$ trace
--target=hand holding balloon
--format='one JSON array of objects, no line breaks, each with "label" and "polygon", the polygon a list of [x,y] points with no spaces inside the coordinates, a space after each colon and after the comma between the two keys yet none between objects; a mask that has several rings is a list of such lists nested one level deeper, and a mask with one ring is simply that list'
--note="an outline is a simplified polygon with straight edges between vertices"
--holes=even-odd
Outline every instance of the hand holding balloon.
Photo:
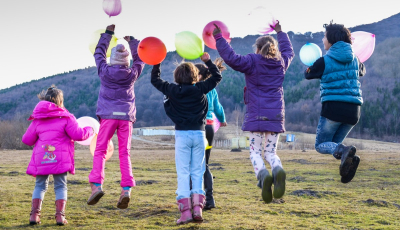
[{"label": "hand holding balloon", "polygon": [[113,24],[108,26],[107,26],[106,30],[114,32],[115,28],[115,25]]},{"label": "hand holding balloon", "polygon": [[221,31],[220,27],[219,27],[215,24],[214,23],[215,29],[213,31],[213,35],[215,35],[221,33]]},{"label": "hand holding balloon", "polygon": [[270,27],[276,31],[277,33],[282,31],[281,28],[280,22],[278,20],[275,26],[270,25]]},{"label": "hand holding balloon", "polygon": [[210,55],[206,52],[205,51],[201,57],[200,57],[203,62],[206,63],[209,59],[210,61]]},{"label": "hand holding balloon", "polygon": [[131,39],[130,38],[130,36],[125,36],[124,38],[128,43]]}]

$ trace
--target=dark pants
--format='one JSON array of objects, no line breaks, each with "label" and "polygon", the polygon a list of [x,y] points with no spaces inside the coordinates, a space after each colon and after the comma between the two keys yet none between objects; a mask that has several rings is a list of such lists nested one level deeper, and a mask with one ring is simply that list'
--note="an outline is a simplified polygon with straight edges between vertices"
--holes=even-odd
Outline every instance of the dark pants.
[{"label": "dark pants", "polygon": [[[211,149],[209,149],[205,151],[206,165],[206,169],[204,175],[204,187],[206,195],[206,201],[209,202],[213,200],[213,176],[208,165],[211,152]],[[206,125],[205,130],[206,138],[210,146],[211,146],[213,141],[214,135],[214,129],[212,125]]]}]

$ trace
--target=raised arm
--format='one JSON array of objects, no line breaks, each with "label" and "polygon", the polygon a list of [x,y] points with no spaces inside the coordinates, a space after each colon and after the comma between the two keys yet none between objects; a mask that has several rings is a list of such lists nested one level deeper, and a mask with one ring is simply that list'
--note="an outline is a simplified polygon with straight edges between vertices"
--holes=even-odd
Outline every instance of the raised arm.
[{"label": "raised arm", "polygon": [[34,145],[38,139],[38,136],[36,132],[36,126],[37,122],[35,121],[33,121],[29,126],[27,130],[23,136],[22,138],[22,142],[27,145],[30,146]]},{"label": "raised arm", "polygon": [[109,44],[113,34],[114,34],[115,25],[108,25],[106,29],[105,33],[101,34],[101,36],[95,50],[94,56],[99,76],[101,76],[101,73],[106,71],[107,66],[106,55]]},{"label": "raised arm", "polygon": [[240,72],[245,73],[250,73],[253,69],[253,63],[252,58],[248,55],[243,56],[235,53],[235,52],[228,42],[222,36],[222,34],[219,28],[215,24],[216,28],[213,33],[214,37],[216,41],[216,45],[218,53],[225,62],[228,65],[233,69]]},{"label": "raised arm", "polygon": [[222,76],[219,70],[215,64],[211,61],[209,54],[205,52],[201,57],[201,59],[207,66],[212,76],[206,80],[205,81],[196,83],[196,87],[197,85],[205,95],[206,94],[216,87],[221,80],[222,80]]},{"label": "raised arm", "polygon": [[161,72],[160,67],[161,64],[156,64],[158,65],[154,65],[151,74],[151,84],[157,89],[163,93],[163,94],[168,96],[169,94],[169,90],[171,86],[171,85],[169,82],[162,80],[160,76]]},{"label": "raised arm", "polygon": [[140,58],[138,55],[137,49],[140,41],[136,39],[132,36],[125,36],[124,38],[128,43],[131,51],[132,59],[133,63],[131,68],[136,77],[138,78],[142,72],[143,68],[144,68],[145,64]]},{"label": "raised arm", "polygon": [[65,131],[70,138],[75,141],[82,141],[87,139],[94,134],[93,128],[89,126],[83,128],[79,127],[79,126],[74,116],[70,116],[68,121]]},{"label": "raised arm", "polygon": [[272,27],[277,33],[277,38],[279,46],[279,49],[281,53],[281,55],[285,64],[285,70],[287,70],[290,64],[294,57],[294,51],[292,45],[288,36],[285,32],[282,32],[280,23],[279,22],[274,26],[276,27]]}]

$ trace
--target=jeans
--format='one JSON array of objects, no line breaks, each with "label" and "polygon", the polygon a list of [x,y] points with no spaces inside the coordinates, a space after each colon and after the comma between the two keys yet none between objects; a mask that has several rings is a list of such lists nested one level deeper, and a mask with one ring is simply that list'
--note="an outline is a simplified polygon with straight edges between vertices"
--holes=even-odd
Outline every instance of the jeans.
[{"label": "jeans", "polygon": [[133,176],[130,155],[131,144],[132,130],[132,122],[126,120],[106,119],[101,119],[100,123],[100,127],[93,159],[93,167],[91,172],[89,175],[89,182],[102,184],[104,183],[105,175],[104,169],[105,167],[105,158],[107,151],[107,147],[110,140],[113,136],[117,129],[117,133],[118,141],[121,178],[120,187],[134,187],[136,184]]},{"label": "jeans", "polygon": [[[193,194],[200,194],[205,195],[203,187],[203,177],[205,170],[205,146],[206,148],[205,132],[198,130],[191,131],[187,131],[175,130],[175,160],[176,164],[177,178],[178,186],[176,192],[177,196],[176,199],[179,200],[185,198],[189,198]],[[192,182],[192,189],[190,189],[190,179]]]},{"label": "jeans", "polygon": [[355,126],[353,125],[333,121],[321,116],[319,122],[316,133],[316,139],[315,148],[317,152],[324,154],[333,154],[337,146],[342,143],[351,130]]},{"label": "jeans", "polygon": [[[67,200],[67,172],[65,173],[59,174],[55,174],[53,175],[54,183],[54,189],[56,200],[61,200],[59,199]],[[36,181],[34,190],[32,195],[32,199],[39,199],[43,200],[44,198],[45,192],[46,192],[48,188],[49,178],[50,175],[37,175],[36,177]]]}]

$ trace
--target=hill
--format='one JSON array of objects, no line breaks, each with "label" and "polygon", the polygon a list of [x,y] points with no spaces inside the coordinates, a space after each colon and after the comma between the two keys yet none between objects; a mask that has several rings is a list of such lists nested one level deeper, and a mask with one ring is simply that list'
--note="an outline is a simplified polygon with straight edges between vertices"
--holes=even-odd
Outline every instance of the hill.
[{"label": "hill", "polygon": [[[399,114],[400,88],[398,59],[400,61],[400,31],[395,29],[400,27],[400,13],[379,22],[350,28],[353,31],[367,31],[375,34],[377,43],[374,54],[365,64],[367,69],[367,75],[361,79],[363,95],[365,102],[362,108],[362,115],[359,123],[350,135],[354,137],[395,141],[400,131],[400,118]],[[64,91],[65,107],[77,117],[84,116],[90,116],[95,117],[96,105],[100,83],[95,66],[88,68],[67,72],[17,85],[0,91],[0,120],[13,120],[27,118],[38,101],[36,94],[54,84]],[[317,126],[320,108],[318,81],[308,81],[304,79],[303,72],[306,68],[301,62],[298,55],[301,46],[308,42],[312,42],[322,47],[323,32],[299,34],[289,31],[288,33],[292,42],[296,55],[286,74],[284,84],[286,108],[286,125],[288,130],[314,133]],[[163,95],[150,84],[150,78],[151,66],[146,65],[141,76],[135,84],[135,88],[137,112],[137,121],[134,127],[173,125],[163,110]],[[217,88],[221,102],[225,109],[228,122],[237,122],[243,113],[243,88],[245,84],[244,75],[229,68],[223,73],[224,79]],[[250,35],[243,38],[233,38],[231,44],[237,53],[244,54],[253,52],[252,47],[258,35]],[[182,61],[181,57],[175,52],[169,52],[165,60],[162,64],[162,77],[171,82],[173,81],[172,73],[175,67],[174,63]],[[209,52],[213,59],[218,56],[217,52],[206,47],[205,51]]]}]

